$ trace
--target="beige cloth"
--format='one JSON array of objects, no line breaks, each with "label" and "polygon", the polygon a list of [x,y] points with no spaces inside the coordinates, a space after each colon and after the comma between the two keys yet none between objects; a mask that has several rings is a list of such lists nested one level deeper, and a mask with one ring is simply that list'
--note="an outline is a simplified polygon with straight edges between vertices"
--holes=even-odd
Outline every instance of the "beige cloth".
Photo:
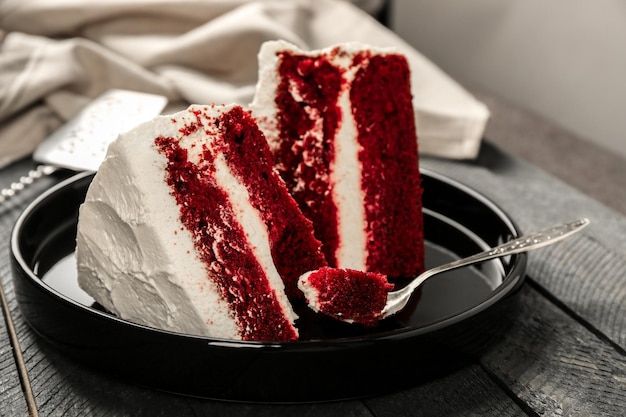
[{"label": "beige cloth", "polygon": [[335,0],[248,1],[243,0],[5,0],[0,2],[0,167],[28,154],[53,130],[70,118],[91,99],[112,87],[166,95],[176,110],[192,103],[238,103],[246,106],[252,99],[257,77],[257,52],[262,42],[273,39],[285,39],[303,48],[316,49],[347,41],[359,41],[379,46],[394,46],[407,55],[412,68],[412,84],[421,152],[449,158],[471,158],[476,155],[489,113],[486,107],[400,38],[351,3]]}]

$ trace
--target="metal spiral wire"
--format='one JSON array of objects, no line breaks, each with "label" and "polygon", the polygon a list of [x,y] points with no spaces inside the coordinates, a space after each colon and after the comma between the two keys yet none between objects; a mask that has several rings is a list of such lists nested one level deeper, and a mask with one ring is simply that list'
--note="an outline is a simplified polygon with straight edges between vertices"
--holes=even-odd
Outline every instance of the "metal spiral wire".
[{"label": "metal spiral wire", "polygon": [[39,165],[37,168],[29,171],[28,175],[21,177],[18,182],[13,182],[9,187],[5,188],[0,191],[0,204],[2,204],[14,197],[20,192],[40,178],[51,174],[57,170],[56,167],[49,165]]}]

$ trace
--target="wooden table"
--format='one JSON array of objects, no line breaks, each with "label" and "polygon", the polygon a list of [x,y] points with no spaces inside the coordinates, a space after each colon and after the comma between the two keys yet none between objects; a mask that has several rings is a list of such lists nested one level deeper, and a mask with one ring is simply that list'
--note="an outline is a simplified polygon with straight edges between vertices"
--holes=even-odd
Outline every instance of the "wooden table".
[{"label": "wooden table", "polygon": [[[556,248],[551,247],[530,256],[526,282],[520,290],[521,308],[512,325],[487,352],[476,361],[441,378],[399,392],[357,400],[310,404],[259,404],[229,403],[177,396],[140,387],[92,371],[74,362],[36,336],[21,317],[14,295],[8,259],[8,235],[17,215],[35,196],[58,180],[54,177],[43,180],[0,209],[0,274],[39,415],[46,416],[274,416],[438,416],[489,415],[493,416],[532,415],[624,415],[626,408],[626,220],[626,163],[621,159],[594,147],[538,118],[480,92],[475,93],[490,106],[493,114],[480,155],[475,161],[447,161],[424,157],[422,166],[446,174],[470,185],[494,200],[526,231],[586,215],[594,222],[582,235]],[[29,412],[7,326],[0,324],[0,416],[24,416]],[[0,188],[5,186],[33,167],[27,159],[0,172]]]}]

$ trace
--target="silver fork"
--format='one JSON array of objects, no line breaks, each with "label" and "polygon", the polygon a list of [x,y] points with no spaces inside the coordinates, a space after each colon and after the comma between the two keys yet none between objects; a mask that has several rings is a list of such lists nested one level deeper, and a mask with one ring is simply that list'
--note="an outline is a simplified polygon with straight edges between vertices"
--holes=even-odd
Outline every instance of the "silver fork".
[{"label": "silver fork", "polygon": [[419,275],[408,285],[400,290],[389,292],[386,304],[382,311],[381,318],[385,318],[395,314],[402,310],[408,302],[413,292],[423,284],[428,279],[438,274],[455,269],[471,265],[491,259],[528,251],[549,245],[564,239],[579,231],[590,223],[586,217],[573,222],[553,227],[528,235],[513,240],[480,253],[439,266],[430,269]]}]

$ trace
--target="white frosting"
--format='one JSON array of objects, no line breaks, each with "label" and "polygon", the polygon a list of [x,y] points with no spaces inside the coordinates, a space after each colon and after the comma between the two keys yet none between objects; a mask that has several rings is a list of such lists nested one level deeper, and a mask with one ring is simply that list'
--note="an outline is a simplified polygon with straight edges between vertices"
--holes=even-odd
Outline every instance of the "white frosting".
[{"label": "white frosting", "polygon": [[298,283],[298,287],[302,292],[308,305],[313,311],[318,312],[320,311],[319,290],[310,284],[309,278],[311,274],[316,271],[309,271],[299,277]]},{"label": "white frosting", "polygon": [[[339,236],[339,244],[336,252],[337,268],[349,268],[363,271],[367,269],[366,230],[364,203],[364,195],[361,185],[361,175],[362,169],[358,159],[358,154],[362,147],[357,142],[357,130],[352,113],[348,89],[343,89],[339,98],[339,102],[342,113],[342,122],[335,140],[335,157],[334,162],[330,167],[334,185],[331,191],[337,209]],[[344,76],[353,78],[355,71],[350,71]]]},{"label": "white frosting", "polygon": [[250,108],[259,126],[265,135],[271,150],[276,151],[281,142],[279,134],[276,115],[277,111],[274,99],[277,88],[280,82],[276,69],[279,63],[278,52],[286,48],[295,48],[293,45],[284,41],[272,41],[263,43],[259,51],[258,58],[259,72],[255,95],[251,104]]},{"label": "white frosting", "polygon": [[[154,144],[155,137],[179,137],[179,131],[185,124],[196,120],[194,115],[185,111],[172,115],[159,117],[119,137],[109,148],[108,153],[88,191],[85,202],[80,209],[77,238],[77,257],[79,285],[104,307],[124,319],[153,327],[185,333],[240,340],[241,336],[229,305],[221,297],[213,281],[206,277],[216,273],[202,262],[196,252],[191,234],[181,223],[179,209],[165,180],[166,157],[159,152]],[[223,159],[219,159],[217,180],[241,210],[237,215],[266,272],[271,276],[270,280],[288,317],[293,321],[296,317],[282,290],[283,285],[268,254],[267,232],[259,216],[250,205],[246,189],[234,179]],[[182,139],[180,145],[191,150],[196,141],[212,146],[210,136],[203,134],[213,126],[204,126],[194,133]],[[218,110],[202,107],[203,111],[214,112]],[[216,232],[214,239],[221,239]],[[194,152],[189,152],[191,160]]]},{"label": "white frosting", "polygon": [[[331,182],[333,183],[332,198],[337,208],[339,244],[336,253],[337,267],[366,270],[367,251],[366,246],[367,239],[364,206],[364,194],[361,188],[361,166],[358,159],[358,154],[361,148],[357,140],[357,128],[353,117],[348,88],[344,88],[340,93],[339,102],[342,114],[341,124],[335,139],[335,151],[334,162],[330,168]],[[268,41],[263,44],[259,53],[259,77],[256,94],[250,106],[272,149],[276,150],[281,141],[276,120],[277,107],[274,100],[280,80],[277,70],[279,61],[278,53],[284,51],[302,55],[313,56],[324,55],[332,60],[333,65],[344,69],[344,85],[350,86],[359,67],[352,67],[352,61],[355,54],[367,50],[374,54],[397,53],[393,48],[376,48],[356,42],[350,42],[341,45],[342,54],[331,54],[333,47],[314,51],[305,51],[285,41]],[[308,134],[319,138],[318,143],[322,141],[321,119],[310,109],[309,116],[320,124]],[[289,92],[297,101],[302,95],[292,85]]]}]

